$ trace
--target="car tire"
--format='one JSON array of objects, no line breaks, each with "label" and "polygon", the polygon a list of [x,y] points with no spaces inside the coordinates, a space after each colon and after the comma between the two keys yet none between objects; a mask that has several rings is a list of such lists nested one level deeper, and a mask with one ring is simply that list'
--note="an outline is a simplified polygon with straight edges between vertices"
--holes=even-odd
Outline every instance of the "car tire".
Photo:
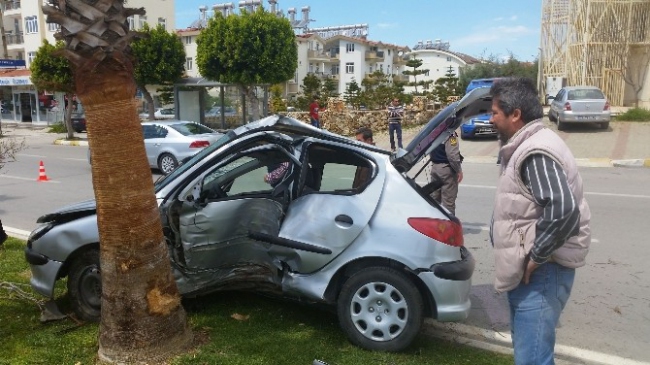
[{"label": "car tire", "polygon": [[561,131],[565,130],[566,128],[566,123],[562,122],[559,118],[556,119],[557,125],[557,129]]},{"label": "car tire", "polygon": [[99,253],[98,249],[90,249],[82,253],[74,259],[70,266],[67,283],[68,293],[71,305],[74,311],[79,318],[85,321],[99,322],[101,314],[101,278],[99,258]]},{"label": "car tire", "polygon": [[609,122],[601,122],[600,124],[599,122],[599,126],[602,130],[603,129],[607,130],[609,127]]},{"label": "car tire", "polygon": [[[419,332],[423,321],[424,306],[422,297],[414,283],[404,274],[394,269],[385,267],[371,267],[359,271],[348,279],[344,284],[339,294],[337,309],[340,326],[352,343],[362,348],[370,350],[394,352],[400,351],[409,346]],[[382,321],[390,323],[374,327],[369,326]]]},{"label": "car tire", "polygon": [[165,175],[167,175],[177,168],[178,166],[178,162],[176,158],[172,155],[168,153],[163,153],[158,159],[158,167],[161,172]]},{"label": "car tire", "polygon": [[554,118],[551,110],[549,110],[548,115],[548,119],[552,122],[553,122],[556,120],[555,116]]}]

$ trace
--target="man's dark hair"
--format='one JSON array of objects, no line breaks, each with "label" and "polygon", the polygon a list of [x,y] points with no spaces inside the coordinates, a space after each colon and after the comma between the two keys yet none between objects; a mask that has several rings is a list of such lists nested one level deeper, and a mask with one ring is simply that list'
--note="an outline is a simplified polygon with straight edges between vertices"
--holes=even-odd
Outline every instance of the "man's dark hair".
[{"label": "man's dark hair", "polygon": [[360,127],[357,131],[355,135],[357,135],[361,134],[364,140],[372,139],[373,137],[373,133],[371,129],[367,127]]},{"label": "man's dark hair", "polygon": [[517,109],[521,110],[522,120],[525,124],[532,121],[543,117],[543,109],[539,99],[535,84],[531,79],[522,77],[516,78],[510,77],[500,79],[494,82],[490,90],[490,93],[506,116],[510,116]]}]

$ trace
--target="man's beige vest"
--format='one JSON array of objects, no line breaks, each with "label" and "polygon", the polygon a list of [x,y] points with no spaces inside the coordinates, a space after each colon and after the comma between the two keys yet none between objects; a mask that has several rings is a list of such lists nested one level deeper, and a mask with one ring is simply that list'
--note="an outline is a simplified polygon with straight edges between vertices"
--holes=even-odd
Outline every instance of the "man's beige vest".
[{"label": "man's beige vest", "polygon": [[501,175],[499,179],[491,228],[491,237],[494,248],[495,262],[495,289],[499,292],[513,290],[523,278],[525,256],[532,248],[536,234],[536,222],[541,217],[543,208],[534,202],[533,197],[521,178],[522,163],[532,154],[543,154],[551,158],[563,167],[570,188],[579,205],[580,215],[580,225],[579,234],[568,239],[565,244],[553,253],[550,260],[566,267],[573,268],[584,266],[591,239],[589,224],[590,220],[590,211],[587,203],[583,196],[583,186],[574,157],[567,146],[556,133],[545,127],[540,119],[527,124],[514,135],[501,149]]}]

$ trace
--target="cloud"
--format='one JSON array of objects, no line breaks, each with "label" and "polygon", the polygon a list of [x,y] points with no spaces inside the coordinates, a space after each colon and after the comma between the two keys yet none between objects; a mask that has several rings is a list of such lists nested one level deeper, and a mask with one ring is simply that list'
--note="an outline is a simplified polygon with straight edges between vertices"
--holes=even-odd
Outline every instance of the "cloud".
[{"label": "cloud", "polygon": [[379,28],[384,28],[382,29],[391,28],[396,28],[398,24],[396,23],[378,23],[376,26]]},{"label": "cloud", "polygon": [[518,19],[518,16],[516,15],[514,15],[510,17],[509,20],[514,21]]}]

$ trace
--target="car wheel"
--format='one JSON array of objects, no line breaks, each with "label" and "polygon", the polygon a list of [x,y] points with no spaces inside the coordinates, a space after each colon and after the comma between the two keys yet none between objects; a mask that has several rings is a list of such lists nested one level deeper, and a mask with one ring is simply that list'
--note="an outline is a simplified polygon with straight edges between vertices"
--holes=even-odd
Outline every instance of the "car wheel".
[{"label": "car wheel", "polygon": [[555,118],[553,117],[552,110],[549,110],[548,115],[548,119],[553,122],[554,120],[555,122]]},{"label": "car wheel", "polygon": [[86,321],[99,322],[101,313],[101,277],[99,259],[99,252],[96,248],[84,252],[79,256],[75,258],[71,265],[69,270],[67,286],[71,304],[74,311],[79,318]]},{"label": "car wheel", "polygon": [[178,162],[176,158],[172,155],[168,153],[164,153],[159,157],[158,162],[158,167],[161,172],[165,175],[169,174],[170,173],[175,169],[177,168],[178,164]]},{"label": "car wheel", "polygon": [[559,117],[556,119],[557,125],[557,129],[561,131],[566,129],[566,123],[562,122]]},{"label": "car wheel", "polygon": [[423,321],[423,301],[416,286],[408,278],[405,274],[390,268],[372,267],[361,270],[347,280],[340,291],[337,306],[340,325],[351,342],[356,345],[369,350],[386,351],[400,351],[407,347],[413,340],[419,332]]},{"label": "car wheel", "polygon": [[601,129],[605,129],[605,130],[609,128],[609,122],[603,122],[599,124],[599,126]]}]

